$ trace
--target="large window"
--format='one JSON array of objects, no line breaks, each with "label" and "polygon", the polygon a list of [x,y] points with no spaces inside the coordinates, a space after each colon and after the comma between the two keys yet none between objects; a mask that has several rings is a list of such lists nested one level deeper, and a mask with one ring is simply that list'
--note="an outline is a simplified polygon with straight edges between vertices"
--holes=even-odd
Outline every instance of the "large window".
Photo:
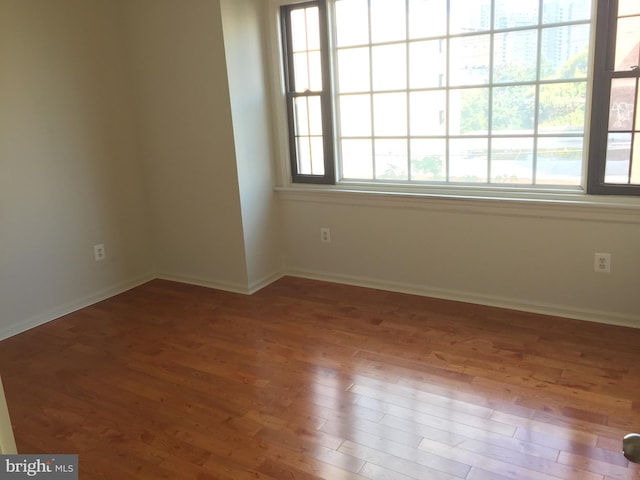
[{"label": "large window", "polygon": [[640,146],[634,150],[638,113],[640,2],[636,0],[597,0],[598,10],[593,116],[609,116],[609,124],[592,122],[588,183],[586,165],[589,77],[591,53],[592,0],[320,0],[283,7],[282,12],[293,181],[492,187],[538,190],[580,190],[587,184],[591,193],[636,193],[640,185]]}]

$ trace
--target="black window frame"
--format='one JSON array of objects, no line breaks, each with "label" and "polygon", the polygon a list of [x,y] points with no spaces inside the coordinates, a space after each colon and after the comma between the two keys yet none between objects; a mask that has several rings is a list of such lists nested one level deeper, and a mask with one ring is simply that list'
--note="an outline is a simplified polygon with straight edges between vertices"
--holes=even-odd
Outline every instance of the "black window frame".
[{"label": "black window frame", "polygon": [[[587,175],[587,193],[598,195],[619,195],[640,196],[640,185],[626,184],[605,183],[609,115],[612,79],[617,78],[640,78],[640,70],[634,69],[627,71],[614,71],[614,66],[616,47],[618,11],[618,0],[598,0],[597,5],[595,33],[596,31],[593,71],[593,81],[591,99],[591,119],[588,156]],[[636,134],[632,147],[640,148],[640,134]],[[638,116],[634,115],[634,124]],[[639,129],[636,124],[634,130]],[[630,157],[633,158],[633,150]]]},{"label": "black window frame", "polygon": [[[284,65],[285,89],[287,109],[290,161],[292,182],[297,183],[324,184],[336,184],[334,152],[331,72],[329,53],[329,41],[328,20],[326,0],[313,0],[306,2],[280,6],[280,12]],[[291,24],[290,17],[292,11],[312,7],[318,7],[319,13],[320,50],[322,74],[322,90],[297,92],[295,82]],[[315,96],[320,97],[322,121],[322,130],[324,154],[324,171],[322,175],[299,173],[296,139],[296,116],[294,111],[296,98]]]},{"label": "black window frame", "polygon": [[[311,0],[298,3],[285,4],[280,7],[281,34],[288,129],[291,176],[292,183],[322,184],[333,185],[337,183],[336,172],[333,107],[332,74],[330,54],[330,31],[327,0]],[[640,69],[618,72],[613,71],[614,66],[618,11],[618,0],[596,0],[592,15],[597,16],[593,25],[595,33],[591,67],[593,74],[590,97],[590,108],[588,129],[589,133],[587,146],[584,185],[586,194],[595,195],[617,195],[640,196],[640,185],[630,184],[614,184],[605,182],[608,133],[608,123],[612,78],[640,78]],[[318,92],[307,91],[296,92],[295,83],[290,15],[292,11],[316,6],[319,11],[320,48],[322,72],[322,90]],[[298,165],[296,135],[295,99],[303,96],[319,96],[321,101],[324,159],[324,174],[320,175],[299,173]],[[640,148],[640,136],[636,133],[637,148]],[[445,188],[455,186],[448,183],[441,186]],[[527,189],[528,192],[536,189]]]}]

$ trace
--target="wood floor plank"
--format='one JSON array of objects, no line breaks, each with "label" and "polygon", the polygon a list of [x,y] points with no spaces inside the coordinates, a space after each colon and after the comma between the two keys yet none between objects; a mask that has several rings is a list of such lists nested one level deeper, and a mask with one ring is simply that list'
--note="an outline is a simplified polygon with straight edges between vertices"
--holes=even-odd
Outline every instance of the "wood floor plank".
[{"label": "wood floor plank", "polygon": [[79,453],[81,479],[312,480],[640,480],[640,465],[631,464],[620,454],[622,437],[640,426],[640,330],[604,325],[285,276],[251,296],[158,280],[0,342],[0,368],[18,449],[22,453]]}]

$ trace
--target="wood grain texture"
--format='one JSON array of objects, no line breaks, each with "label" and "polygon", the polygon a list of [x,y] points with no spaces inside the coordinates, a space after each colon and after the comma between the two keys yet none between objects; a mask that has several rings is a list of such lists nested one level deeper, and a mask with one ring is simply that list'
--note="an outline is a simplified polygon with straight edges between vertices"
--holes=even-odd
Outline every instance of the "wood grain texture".
[{"label": "wood grain texture", "polygon": [[159,280],[0,342],[0,368],[19,453],[79,453],[81,479],[251,479],[466,480],[541,479],[640,480],[640,469],[621,455],[621,440],[627,432],[640,430],[640,330],[610,326],[289,277],[285,277],[254,295],[246,296]]}]

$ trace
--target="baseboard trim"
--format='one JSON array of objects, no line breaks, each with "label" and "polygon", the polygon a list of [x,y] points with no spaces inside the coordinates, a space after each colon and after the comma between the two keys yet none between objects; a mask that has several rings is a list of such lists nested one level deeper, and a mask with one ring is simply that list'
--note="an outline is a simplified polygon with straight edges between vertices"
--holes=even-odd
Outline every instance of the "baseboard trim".
[{"label": "baseboard trim", "polygon": [[635,328],[640,328],[640,319],[630,316],[599,311],[575,308],[570,306],[538,303],[517,299],[495,296],[481,295],[470,292],[441,289],[397,282],[390,282],[373,278],[350,276],[319,271],[301,270],[288,270],[286,275],[317,280],[409,294],[475,304],[514,310],[538,314],[554,316],[611,325]]},{"label": "baseboard trim", "polygon": [[284,276],[282,272],[276,272],[256,281],[246,285],[235,283],[220,281],[197,277],[165,272],[158,274],[158,278],[169,281],[210,288],[218,290],[247,295],[251,295]]},{"label": "baseboard trim", "polygon": [[191,285],[204,287],[234,293],[249,295],[252,293],[247,286],[237,283],[227,282],[179,274],[167,272],[162,272],[158,274],[157,278],[164,280]]},{"label": "baseboard trim", "polygon": [[14,324],[0,328],[0,340],[6,339],[74,312],[132,289],[156,278],[155,274],[148,273],[127,281],[120,282],[110,287],[98,291],[71,302],[62,305]]}]

